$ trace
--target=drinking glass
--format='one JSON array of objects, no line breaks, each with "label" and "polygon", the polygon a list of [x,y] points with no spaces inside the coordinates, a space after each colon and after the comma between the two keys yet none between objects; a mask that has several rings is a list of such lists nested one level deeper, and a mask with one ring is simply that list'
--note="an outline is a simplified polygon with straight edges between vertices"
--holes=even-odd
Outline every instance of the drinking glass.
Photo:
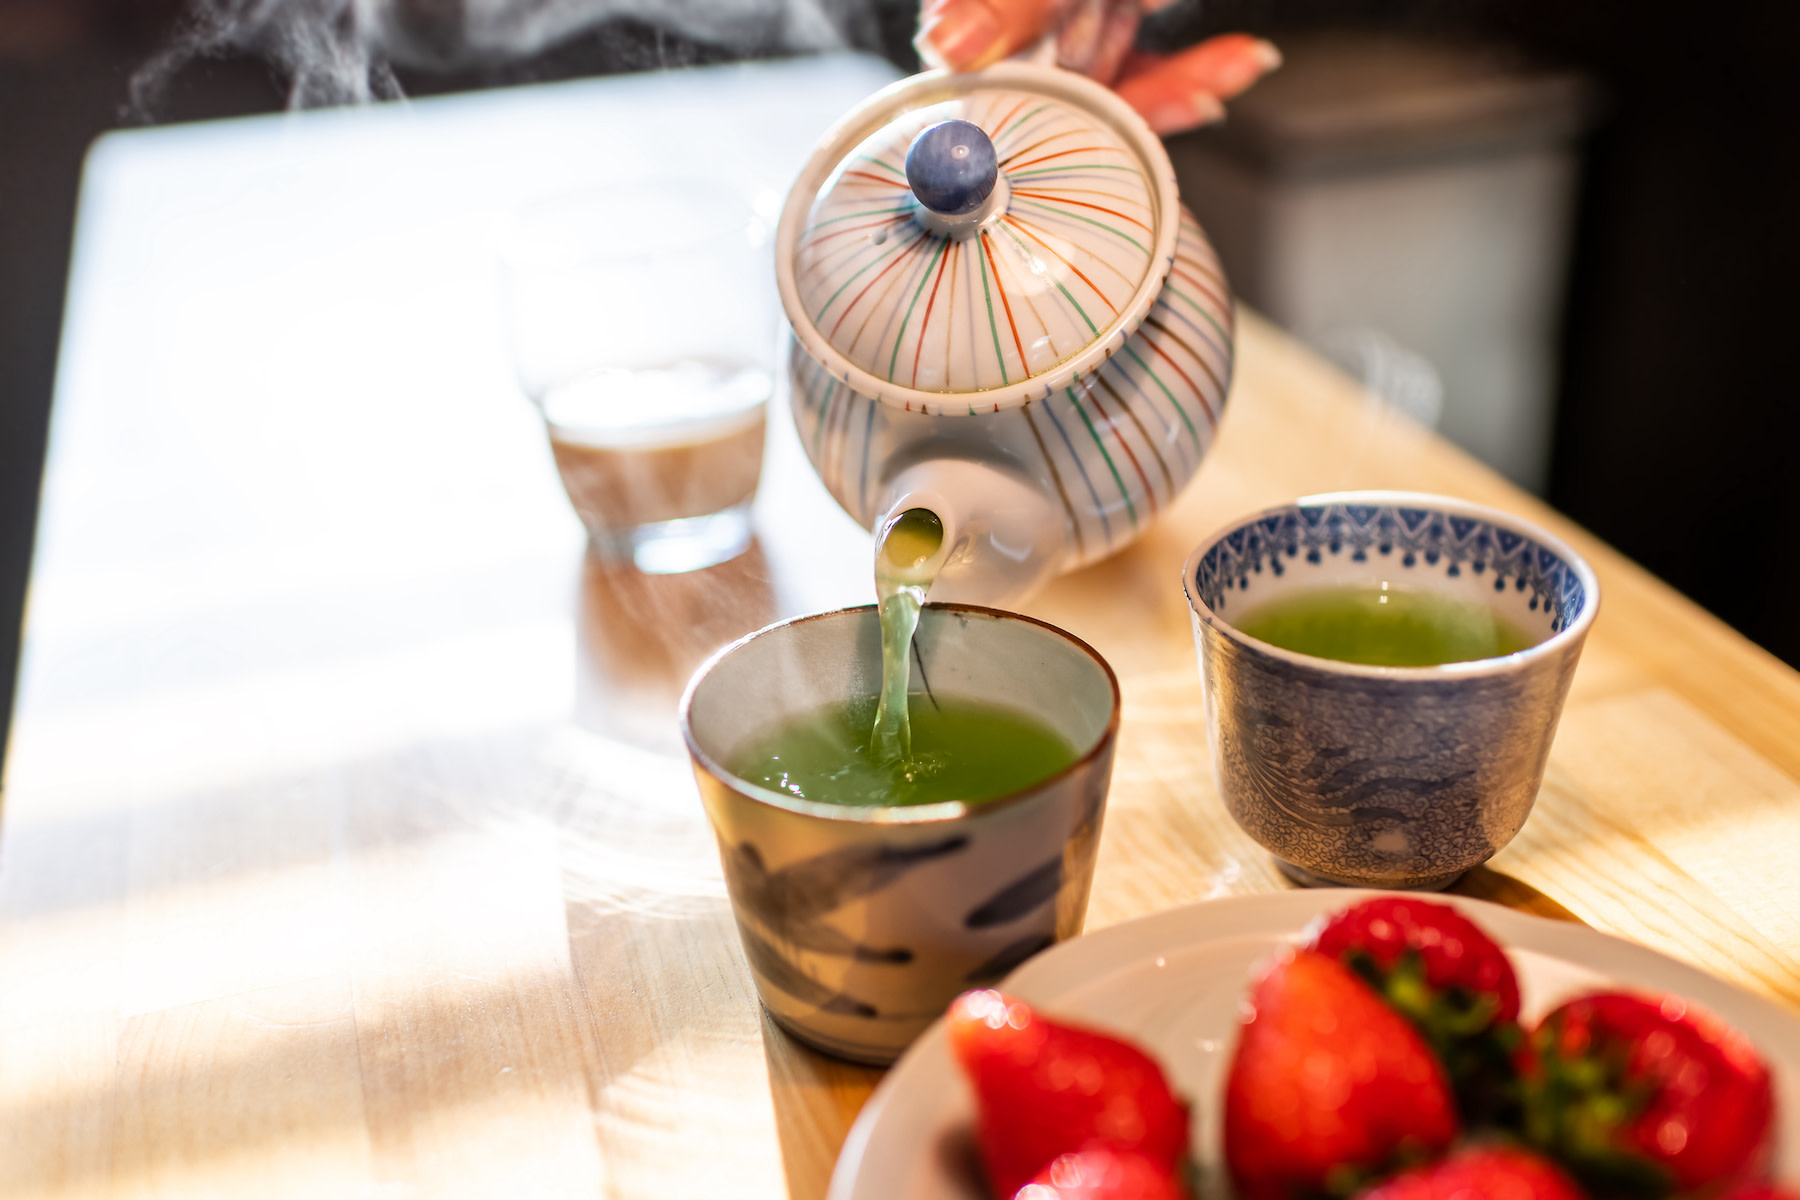
[{"label": "drinking glass", "polygon": [[674,573],[713,565],[743,552],[750,540],[750,506],[759,480],[776,329],[767,223],[750,200],[709,181],[680,178],[628,183],[540,202],[515,214],[502,251],[502,306],[513,364],[520,385],[543,415],[558,471],[597,555],[652,573]]}]

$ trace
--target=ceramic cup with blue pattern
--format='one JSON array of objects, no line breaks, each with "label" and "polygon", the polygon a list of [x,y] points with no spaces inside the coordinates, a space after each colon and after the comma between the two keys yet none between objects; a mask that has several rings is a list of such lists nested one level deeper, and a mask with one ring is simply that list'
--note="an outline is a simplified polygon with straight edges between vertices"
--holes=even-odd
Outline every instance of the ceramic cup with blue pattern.
[{"label": "ceramic cup with blue pattern", "polygon": [[846,698],[876,694],[881,680],[880,627],[874,605],[778,622],[723,649],[696,673],[681,704],[681,726],[719,848],[733,910],[758,993],[773,1019],[798,1039],[835,1055],[868,1063],[890,1063],[964,989],[992,985],[1030,955],[1080,932],[1090,889],[1120,714],[1120,691],[1111,669],[1092,648],[1062,630],[1030,618],[986,608],[933,604],[923,608],[914,645],[911,702],[915,709],[947,696],[1021,710],[1061,733],[1080,753],[1075,763],[1024,790],[977,804],[953,802],[907,807],[850,807],[807,801],[749,783],[725,769],[740,749],[788,720]]},{"label": "ceramic cup with blue pattern", "polygon": [[[1562,706],[1599,602],[1592,569],[1565,544],[1517,517],[1453,499],[1395,492],[1354,492],[1312,497],[1245,517],[1200,545],[1183,567],[1205,692],[1208,731],[1219,789],[1231,816],[1299,883],[1439,889],[1502,849],[1524,825],[1536,797]],[[1496,658],[1411,668],[1359,665],[1292,652],[1248,636],[1232,623],[1262,605],[1308,589],[1379,583],[1446,594],[1483,605],[1534,640],[1524,650]]]}]

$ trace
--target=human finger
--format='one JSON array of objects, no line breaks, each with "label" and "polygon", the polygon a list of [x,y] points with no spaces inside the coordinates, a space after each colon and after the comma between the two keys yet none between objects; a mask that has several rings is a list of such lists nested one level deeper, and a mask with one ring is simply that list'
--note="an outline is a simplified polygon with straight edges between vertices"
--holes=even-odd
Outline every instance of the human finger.
[{"label": "human finger", "polygon": [[1223,100],[1236,96],[1281,64],[1280,52],[1269,42],[1239,33],[1218,36],[1182,52],[1145,65],[1135,62],[1128,64],[1128,74],[1114,86],[1117,93],[1143,115],[1158,133],[1175,133],[1223,118]]},{"label": "human finger", "polygon": [[1058,32],[1058,64],[1087,75],[1103,83],[1111,84],[1119,74],[1121,65],[1131,50],[1137,33],[1141,10],[1138,0],[1084,0],[1079,9],[1065,16]]},{"label": "human finger", "polygon": [[1057,0],[926,0],[915,45],[925,62],[958,71],[971,71],[990,65],[1032,44],[1053,26],[1060,6]]}]

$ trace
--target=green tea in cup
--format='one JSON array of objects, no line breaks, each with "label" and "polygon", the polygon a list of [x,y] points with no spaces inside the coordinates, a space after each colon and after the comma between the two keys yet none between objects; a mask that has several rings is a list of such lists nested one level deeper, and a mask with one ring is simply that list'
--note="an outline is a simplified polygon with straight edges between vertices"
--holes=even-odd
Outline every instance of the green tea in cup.
[{"label": "green tea in cup", "polygon": [[[696,674],[681,704],[681,724],[706,812],[717,836],[731,906],[758,994],[777,1024],[816,1048],[861,1062],[888,1063],[963,990],[994,984],[1032,954],[1080,931],[1095,861],[1119,720],[1118,681],[1098,654],[1073,636],[1030,618],[971,606],[930,604],[920,609],[909,655],[913,781],[869,769],[873,712],[883,681],[883,628],[875,605],[795,619],[766,628],[721,651]],[[918,768],[940,754],[946,761],[940,773]]]},{"label": "green tea in cup", "polygon": [[1311,497],[1247,515],[1196,547],[1183,570],[1206,699],[1207,734],[1220,797],[1230,815],[1298,883],[1390,888],[1442,888],[1504,847],[1523,825],[1537,796],[1560,712],[1599,599],[1593,570],[1555,537],[1510,514],[1455,499],[1405,493],[1353,492]]},{"label": "green tea in cup", "polygon": [[1062,771],[1079,757],[1074,745],[1047,724],[1016,708],[957,696],[910,692],[913,641],[925,596],[945,558],[944,527],[936,513],[918,507],[898,513],[878,533],[875,550],[875,579],[881,635],[881,685],[878,694],[831,701],[791,714],[739,749],[727,766],[741,779],[802,800],[855,807],[926,805],[947,802],[979,803],[1023,790]]},{"label": "green tea in cup", "polygon": [[1525,649],[1537,640],[1481,601],[1441,591],[1393,585],[1388,579],[1364,583],[1329,585],[1284,593],[1254,606],[1233,622],[1241,632],[1280,648],[1325,659],[1378,666],[1421,667],[1499,657]]},{"label": "green tea in cup", "polygon": [[1077,759],[1076,747],[1047,724],[1015,709],[956,697],[919,697],[910,705],[911,749],[905,757],[884,757],[869,736],[877,701],[872,696],[828,704],[785,720],[739,751],[728,765],[733,774],[749,782],[799,799],[854,806],[883,805],[905,806],[954,801],[976,803],[1020,791],[1063,770]]}]

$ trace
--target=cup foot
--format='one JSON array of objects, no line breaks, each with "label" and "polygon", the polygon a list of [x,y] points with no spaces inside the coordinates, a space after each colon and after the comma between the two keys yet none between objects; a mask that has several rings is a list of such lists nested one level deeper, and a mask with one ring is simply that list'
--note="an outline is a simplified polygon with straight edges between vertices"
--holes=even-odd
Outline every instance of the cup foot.
[{"label": "cup foot", "polygon": [[1301,887],[1371,887],[1395,890],[1439,891],[1449,887],[1460,879],[1467,871],[1459,871],[1445,875],[1429,877],[1409,883],[1368,883],[1336,879],[1315,873],[1272,854],[1272,860],[1283,875]]},{"label": "cup foot", "polygon": [[884,1068],[890,1066],[906,1048],[905,1044],[896,1048],[874,1047],[839,1042],[799,1027],[764,1003],[763,1009],[777,1027],[794,1040],[811,1050],[859,1065]]},{"label": "cup foot", "polygon": [[644,574],[677,574],[713,566],[736,557],[748,548],[752,535],[750,501],[714,514],[653,523],[622,530],[590,529],[590,542],[596,555],[604,560],[631,563]]}]

